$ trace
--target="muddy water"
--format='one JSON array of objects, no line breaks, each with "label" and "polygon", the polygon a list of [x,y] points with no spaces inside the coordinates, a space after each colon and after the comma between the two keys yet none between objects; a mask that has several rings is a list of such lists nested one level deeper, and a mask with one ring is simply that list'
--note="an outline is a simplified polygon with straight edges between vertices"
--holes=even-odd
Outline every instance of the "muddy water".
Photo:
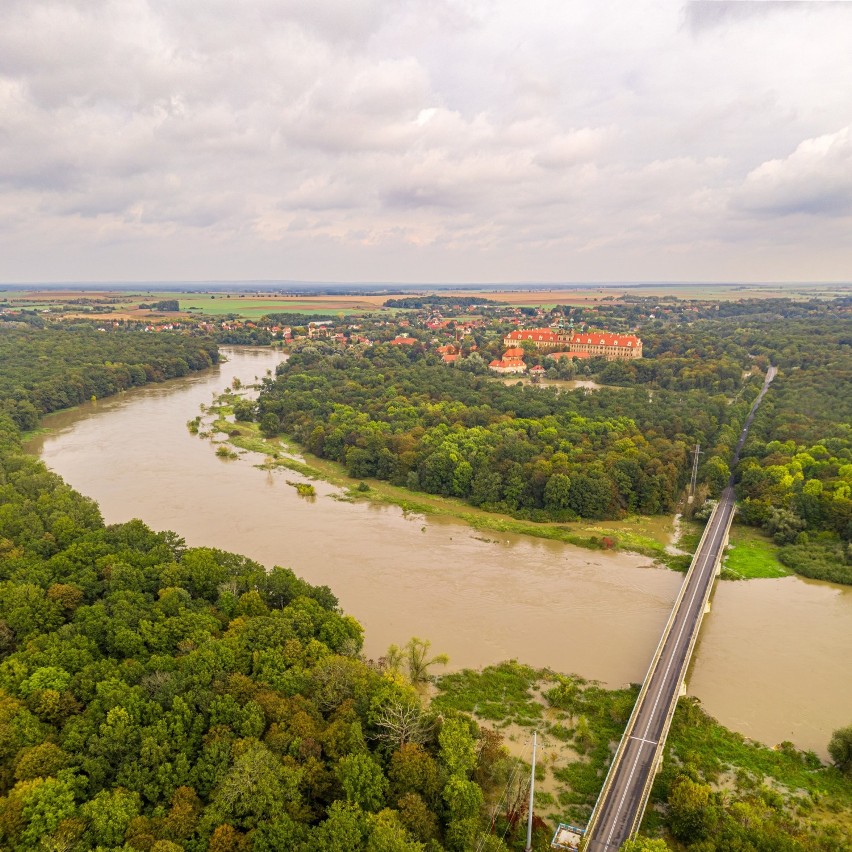
[{"label": "muddy water", "polygon": [[777,579],[719,583],[700,635],[688,691],[701,699],[706,710],[732,729],[773,745],[788,739],[825,757],[831,732],[852,722],[852,587],[807,580],[796,576]]},{"label": "muddy water", "polygon": [[[505,534],[479,533],[455,521],[404,515],[398,508],[335,500],[336,488],[319,482],[316,500],[301,498],[287,481],[300,479],[293,472],[258,470],[259,456],[249,453],[234,461],[217,458],[210,442],[191,435],[185,425],[237,376],[245,383],[273,368],[282,356],[266,350],[226,350],[228,362],[206,373],[128,393],[48,417],[51,434],[34,440],[28,447],[77,489],[98,501],[107,523],[139,517],[155,529],[174,529],[191,545],[207,545],[243,553],[263,563],[290,567],[314,584],[329,584],[345,608],[366,627],[366,653],[374,656],[414,635],[431,638],[435,650],[450,654],[452,667],[479,666],[509,658],[594,678],[616,687],[642,678],[681,581],[680,575],[650,566],[646,557],[592,552],[567,545]],[[852,655],[838,653],[852,634],[852,595],[834,586],[791,579],[722,585],[704,631],[690,686],[720,720],[749,735],[772,742],[787,738],[823,754],[830,731],[847,722],[852,700]]]}]

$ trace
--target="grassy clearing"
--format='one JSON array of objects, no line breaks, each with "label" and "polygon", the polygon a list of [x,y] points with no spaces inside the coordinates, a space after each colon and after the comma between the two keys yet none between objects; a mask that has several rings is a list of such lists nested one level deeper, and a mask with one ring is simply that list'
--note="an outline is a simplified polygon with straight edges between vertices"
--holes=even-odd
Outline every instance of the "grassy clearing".
[{"label": "grassy clearing", "polygon": [[778,547],[773,541],[756,529],[736,524],[731,528],[729,548],[723,562],[723,576],[727,575],[738,579],[777,578],[792,574],[777,558]]},{"label": "grassy clearing", "polygon": [[554,825],[560,821],[585,823],[604,780],[612,742],[620,736],[636,696],[636,690],[603,690],[595,683],[510,661],[480,670],[466,670],[442,676],[437,683],[437,694],[432,700],[432,707],[439,710],[458,710],[469,713],[484,725],[501,732],[515,742],[521,740],[521,750],[511,744],[509,749],[526,762],[529,758],[527,747],[533,730],[538,731],[539,745],[538,783],[536,797],[537,814]]},{"label": "grassy clearing", "polygon": [[[757,529],[734,523],[730,529],[729,546],[723,561],[721,578],[729,580],[741,580],[784,577],[793,573],[778,561],[777,555],[779,548]],[[693,521],[683,521],[678,542],[678,548],[694,554],[704,530],[704,525]]]}]

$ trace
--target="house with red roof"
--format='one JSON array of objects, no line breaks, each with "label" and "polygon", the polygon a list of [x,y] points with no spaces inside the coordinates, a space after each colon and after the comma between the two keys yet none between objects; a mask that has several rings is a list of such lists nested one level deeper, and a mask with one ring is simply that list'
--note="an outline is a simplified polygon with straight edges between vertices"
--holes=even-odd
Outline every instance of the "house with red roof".
[{"label": "house with red roof", "polygon": [[527,367],[521,359],[514,358],[504,359],[500,360],[496,359],[491,361],[488,366],[493,371],[502,374],[521,374],[526,372]]}]

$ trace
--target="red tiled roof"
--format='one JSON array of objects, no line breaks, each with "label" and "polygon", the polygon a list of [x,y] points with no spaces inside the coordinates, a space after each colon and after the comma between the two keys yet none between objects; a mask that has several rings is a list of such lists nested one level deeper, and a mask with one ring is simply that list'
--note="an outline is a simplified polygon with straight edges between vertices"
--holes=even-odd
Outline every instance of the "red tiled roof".
[{"label": "red tiled roof", "polygon": [[519,348],[510,348],[505,351],[503,355],[504,358],[522,358],[526,352],[522,348],[518,347]]},{"label": "red tiled roof", "polygon": [[513,358],[502,359],[504,360],[494,360],[489,363],[489,367],[500,367],[504,368],[513,367],[525,367],[524,363],[521,359]]},{"label": "red tiled roof", "polygon": [[549,329],[525,329],[510,332],[507,336],[507,339],[516,340],[530,340],[536,342],[559,342],[560,335],[553,332]]},{"label": "red tiled roof", "polygon": [[602,345],[612,347],[619,347],[632,348],[641,346],[641,341],[636,336],[630,335],[620,335],[603,332],[587,332],[585,333],[575,333],[571,339],[571,343],[591,345]]},{"label": "red tiled roof", "polygon": [[412,345],[418,342],[415,338],[407,337],[398,337],[390,341],[390,345]]}]

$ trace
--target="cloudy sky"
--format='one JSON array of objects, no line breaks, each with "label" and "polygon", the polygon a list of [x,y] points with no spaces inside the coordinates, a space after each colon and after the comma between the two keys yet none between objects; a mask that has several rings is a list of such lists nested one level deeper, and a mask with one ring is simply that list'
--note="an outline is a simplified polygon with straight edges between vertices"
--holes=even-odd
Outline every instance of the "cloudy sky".
[{"label": "cloudy sky", "polygon": [[0,281],[272,279],[425,282],[716,280],[852,280],[852,2],[606,0],[4,0],[0,4]]}]

